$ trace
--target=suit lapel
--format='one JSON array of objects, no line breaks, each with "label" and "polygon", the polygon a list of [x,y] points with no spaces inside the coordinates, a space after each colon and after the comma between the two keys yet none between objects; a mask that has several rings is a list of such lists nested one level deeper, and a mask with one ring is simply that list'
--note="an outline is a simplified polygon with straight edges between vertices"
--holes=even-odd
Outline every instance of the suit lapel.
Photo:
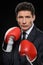
[{"label": "suit lapel", "polygon": [[32,42],[35,40],[36,36],[36,27],[34,26],[32,30],[28,36],[28,38],[27,39]]}]

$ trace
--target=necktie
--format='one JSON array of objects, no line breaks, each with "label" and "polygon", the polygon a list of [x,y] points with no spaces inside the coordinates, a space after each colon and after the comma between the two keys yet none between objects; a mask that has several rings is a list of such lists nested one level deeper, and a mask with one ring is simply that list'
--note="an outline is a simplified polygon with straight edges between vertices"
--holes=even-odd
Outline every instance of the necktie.
[{"label": "necktie", "polygon": [[23,32],[23,41],[25,38],[26,34],[27,33]]}]

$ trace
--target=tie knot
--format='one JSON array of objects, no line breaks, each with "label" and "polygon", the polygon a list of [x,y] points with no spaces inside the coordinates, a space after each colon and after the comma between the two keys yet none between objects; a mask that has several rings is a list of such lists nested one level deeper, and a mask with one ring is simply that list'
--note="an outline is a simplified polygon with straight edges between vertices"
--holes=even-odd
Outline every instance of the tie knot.
[{"label": "tie knot", "polygon": [[23,32],[23,35],[27,33],[25,32]]}]

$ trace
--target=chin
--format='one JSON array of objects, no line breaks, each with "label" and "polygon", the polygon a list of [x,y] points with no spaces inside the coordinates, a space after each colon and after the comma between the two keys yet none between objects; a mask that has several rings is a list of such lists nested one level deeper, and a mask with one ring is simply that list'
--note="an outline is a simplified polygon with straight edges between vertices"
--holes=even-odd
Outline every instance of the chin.
[{"label": "chin", "polygon": [[30,28],[25,27],[21,29],[25,31],[29,29]]}]

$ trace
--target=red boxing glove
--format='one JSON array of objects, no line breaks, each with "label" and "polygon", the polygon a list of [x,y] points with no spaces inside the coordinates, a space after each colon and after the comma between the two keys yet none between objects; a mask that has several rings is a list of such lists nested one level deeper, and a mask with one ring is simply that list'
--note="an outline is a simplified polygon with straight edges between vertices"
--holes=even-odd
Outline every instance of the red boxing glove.
[{"label": "red boxing glove", "polygon": [[31,42],[27,40],[22,40],[24,41],[21,41],[19,48],[19,52],[21,56],[24,56],[25,55],[28,61],[28,58],[30,62],[36,61],[35,60],[37,56],[37,50],[34,44]]},{"label": "red boxing glove", "polygon": [[4,40],[7,44],[9,39],[11,36],[15,42],[16,41],[20,38],[21,32],[19,27],[13,27],[9,29],[8,30],[5,35]]},{"label": "red boxing glove", "polygon": [[19,27],[13,27],[9,29],[8,30],[5,35],[3,44],[2,45],[2,50],[5,52],[11,52],[13,48],[14,41],[16,41],[20,38],[21,32]]}]

